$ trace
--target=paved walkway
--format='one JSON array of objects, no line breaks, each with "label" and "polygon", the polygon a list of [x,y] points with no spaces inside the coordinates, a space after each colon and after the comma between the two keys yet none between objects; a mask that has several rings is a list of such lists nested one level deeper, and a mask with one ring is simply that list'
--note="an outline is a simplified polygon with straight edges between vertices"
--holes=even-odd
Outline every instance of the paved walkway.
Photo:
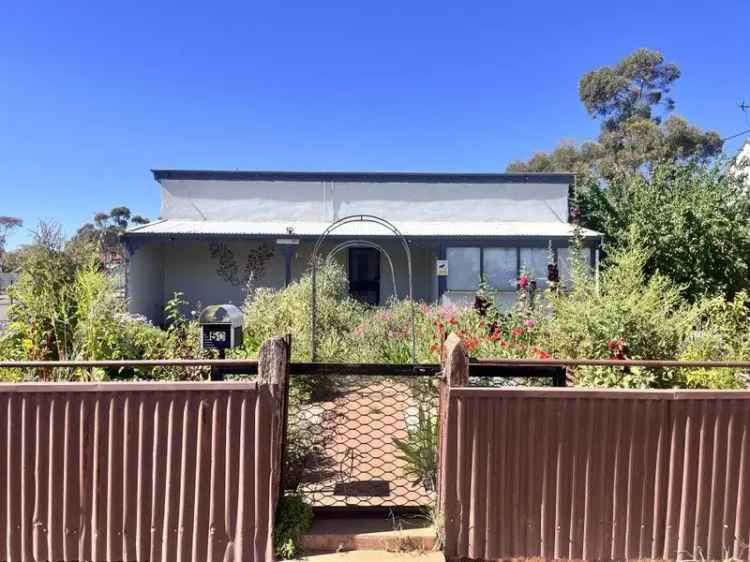
[{"label": "paved walkway", "polygon": [[370,551],[374,550],[396,552],[418,551],[427,552],[432,551],[435,545],[436,532],[428,520],[422,517],[405,517],[393,520],[385,518],[326,519],[322,518],[315,519],[311,531],[299,538],[300,549],[304,552],[335,553],[345,551]]}]

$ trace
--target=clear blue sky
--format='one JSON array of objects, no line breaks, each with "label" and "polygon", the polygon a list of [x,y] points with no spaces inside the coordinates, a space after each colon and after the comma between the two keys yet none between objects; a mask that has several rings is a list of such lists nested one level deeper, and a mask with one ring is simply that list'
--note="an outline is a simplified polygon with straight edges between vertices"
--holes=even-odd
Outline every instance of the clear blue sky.
[{"label": "clear blue sky", "polygon": [[[577,97],[577,80],[586,70],[614,62],[637,47],[657,48],[680,67],[683,74],[674,91],[678,114],[727,136],[750,126],[736,103],[750,100],[750,3],[746,0],[724,0],[720,2],[608,1],[565,2],[350,0],[345,1],[143,2],[28,1],[4,2],[0,10],[0,214],[21,217],[29,228],[41,219],[56,219],[70,235],[96,212],[121,204],[152,218],[158,216],[158,190],[149,173],[150,168],[353,170],[503,171],[508,162],[554,146],[561,138],[584,140],[595,135],[599,124],[587,116]],[[22,231],[11,238],[11,247],[29,238]],[[734,154],[740,139],[726,146]]]}]

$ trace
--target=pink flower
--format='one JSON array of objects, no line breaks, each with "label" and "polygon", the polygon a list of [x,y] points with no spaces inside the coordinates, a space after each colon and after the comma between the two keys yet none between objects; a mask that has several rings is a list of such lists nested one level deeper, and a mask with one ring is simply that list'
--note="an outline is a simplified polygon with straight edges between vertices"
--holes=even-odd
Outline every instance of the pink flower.
[{"label": "pink flower", "polygon": [[531,319],[527,319],[524,321],[524,325],[528,328],[530,329],[534,327],[536,324],[535,320]]},{"label": "pink flower", "polygon": [[377,316],[377,319],[381,321],[388,322],[394,317],[390,311],[382,311],[384,312],[380,312]]},{"label": "pink flower", "polygon": [[518,284],[520,289],[524,290],[528,287],[529,283],[529,277],[524,273],[522,273],[519,278]]}]

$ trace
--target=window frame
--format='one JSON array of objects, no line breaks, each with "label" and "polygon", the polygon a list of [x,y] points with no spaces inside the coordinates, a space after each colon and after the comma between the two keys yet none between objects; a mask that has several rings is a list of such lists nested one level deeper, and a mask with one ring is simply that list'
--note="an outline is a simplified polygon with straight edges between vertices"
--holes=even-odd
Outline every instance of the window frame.
[{"label": "window frame", "polygon": [[[447,243],[442,246],[442,251],[443,259],[448,260],[448,250],[452,248],[468,248],[479,249],[480,253],[479,266],[480,281],[484,276],[485,272],[484,261],[485,249],[515,249],[516,257],[515,275],[517,280],[520,276],[521,272],[521,252],[522,248],[541,249],[548,251],[551,245],[552,253],[556,264],[559,264],[558,248],[569,248],[569,240],[560,241],[549,239],[543,244],[503,244],[483,243],[475,241],[468,241],[457,243]],[[450,263],[449,265],[448,276],[445,277],[445,289],[441,292],[476,292],[477,289],[468,288],[462,289],[455,289],[448,288],[448,277],[450,274]],[[495,292],[504,293],[514,292],[518,289],[512,286],[506,289],[502,288],[492,287]],[[593,257],[593,248],[586,247],[587,248]]]}]

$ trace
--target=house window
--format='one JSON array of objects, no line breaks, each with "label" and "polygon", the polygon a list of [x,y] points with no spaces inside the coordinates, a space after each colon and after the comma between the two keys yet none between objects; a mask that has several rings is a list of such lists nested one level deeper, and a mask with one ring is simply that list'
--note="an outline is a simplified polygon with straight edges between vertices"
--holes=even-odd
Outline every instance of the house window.
[{"label": "house window", "polygon": [[448,262],[448,267],[447,290],[468,291],[478,290],[481,265],[481,252],[480,248],[466,247],[451,247],[446,249],[446,255]]},{"label": "house window", "polygon": [[[557,251],[557,260],[561,281],[567,285],[569,285],[571,281],[571,255],[570,248],[559,248]],[[591,248],[582,248],[581,253],[581,257],[585,266],[591,271],[593,260],[594,262],[595,249]]]},{"label": "house window", "polygon": [[547,267],[550,260],[549,250],[546,248],[521,248],[520,253],[520,269],[528,274],[531,280],[536,280],[538,288],[547,288]]},{"label": "house window", "polygon": [[483,253],[483,273],[487,283],[497,291],[514,291],[516,287],[518,269],[516,248],[484,248]]},{"label": "house window", "polygon": [[[497,292],[516,291],[519,272],[524,271],[535,281],[538,288],[543,289],[547,287],[548,265],[552,257],[548,248],[542,247],[527,247],[523,248],[509,247],[448,247],[446,251],[448,270],[447,289],[455,291],[476,291],[479,286],[480,276],[484,276],[488,284]],[[567,262],[561,269],[561,275],[567,274]],[[567,259],[567,249],[562,250]]]}]

